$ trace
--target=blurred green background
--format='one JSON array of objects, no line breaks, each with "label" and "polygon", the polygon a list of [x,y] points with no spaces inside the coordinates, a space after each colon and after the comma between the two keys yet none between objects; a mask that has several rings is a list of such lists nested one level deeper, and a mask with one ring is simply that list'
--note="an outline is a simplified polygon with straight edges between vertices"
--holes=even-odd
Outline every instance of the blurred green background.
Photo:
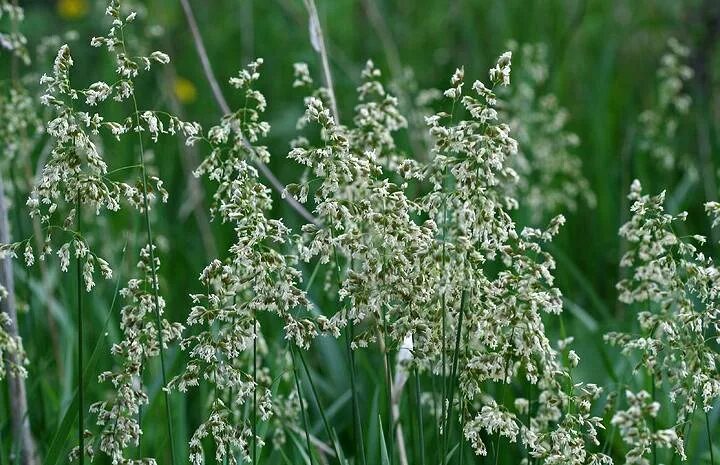
[{"label": "blurred green background", "polygon": [[[597,197],[597,206],[564,213],[568,221],[551,249],[558,262],[557,282],[567,301],[566,327],[576,338],[576,349],[583,360],[578,379],[611,386],[613,373],[628,368],[602,342],[603,332],[633,327],[634,316],[617,303],[615,285],[620,275],[618,264],[622,250],[617,230],[628,215],[626,196],[631,180],[639,177],[648,193],[667,189],[670,211],[689,210],[687,229],[692,234],[712,234],[701,203],[718,198],[718,41],[720,37],[720,2],[709,0],[514,0],[492,1],[450,0],[317,0],[341,109],[349,114],[356,101],[355,90],[365,61],[372,58],[389,80],[410,69],[419,88],[445,88],[454,69],[464,64],[467,80],[482,79],[510,40],[548,45],[550,76],[542,92],[554,93],[570,114],[569,129],[579,135],[583,171]],[[285,158],[302,106],[303,93],[291,87],[293,62],[307,61],[317,82],[322,83],[318,58],[309,42],[307,14],[301,0],[195,0],[192,4],[215,72],[233,109],[241,102],[226,81],[254,57],[264,58],[260,88],[269,101],[267,116],[273,128],[268,144],[273,155],[270,167],[285,184],[296,181],[302,169]],[[74,386],[74,334],[71,289],[63,290],[61,276],[55,276],[52,295],[38,291],[38,283],[18,265],[18,295],[26,305],[20,321],[32,365],[28,385],[31,400],[33,428],[43,453],[51,442]],[[170,139],[153,150],[153,161],[172,195],[169,204],[156,212],[155,229],[162,239],[162,280],[170,321],[184,321],[189,307],[188,293],[198,290],[197,276],[213,250],[225,251],[232,240],[231,230],[212,223],[210,239],[188,206],[195,198],[206,211],[207,200],[195,197],[187,175],[203,152],[189,152]],[[218,120],[220,113],[205,79],[179,1],[158,0],[144,3],[143,31],[155,47],[170,54],[173,67],[141,78],[138,94],[146,107],[171,108],[179,101],[183,117],[208,127]],[[668,172],[637,150],[638,115],[657,99],[656,71],[669,37],[676,37],[691,48],[690,64],[696,72],[688,90],[693,98],[693,110],[680,124],[675,144],[689,161]],[[88,38],[106,31],[103,0],[20,1],[27,16],[22,28],[32,48],[48,35],[76,31],[78,39],[70,41],[78,87],[112,75],[110,60],[88,45]],[[318,343],[312,353],[313,365],[325,375],[321,390],[328,403],[348,397],[343,355],[327,341]],[[114,279],[92,294],[89,350],[100,340],[117,338],[117,323],[104,328],[115,284]],[[181,438],[199,418],[200,394],[173,398]],[[14,200],[14,235],[19,237],[31,229],[19,194]],[[303,222],[275,193],[274,215],[296,228]],[[59,340],[50,345],[44,311],[28,311],[48,305],[59,328]],[[105,156],[132,159],[132,148],[118,145],[107,150]],[[103,341],[97,373],[111,365]],[[0,403],[0,434],[6,439],[9,426]],[[148,442],[163,441],[164,429],[146,432]],[[118,263],[125,239],[109,244]],[[133,264],[137,247],[130,243],[124,261]],[[8,445],[0,437],[0,458],[8,458]],[[518,224],[528,224],[526,211],[517,211]],[[320,287],[312,295],[319,305],[325,304]],[[49,50],[44,69],[49,72],[55,49]],[[708,252],[717,257],[716,241],[709,241]],[[2,57],[0,72],[6,76],[9,61]],[[159,414],[161,406],[156,394],[151,408]],[[103,390],[92,387],[88,398],[95,399]],[[371,368],[370,355],[358,363]],[[560,334],[555,322],[550,323],[552,334]],[[371,395],[363,400],[368,407],[373,401]],[[44,72],[37,61],[31,69]],[[127,265],[118,275],[127,278]]]}]

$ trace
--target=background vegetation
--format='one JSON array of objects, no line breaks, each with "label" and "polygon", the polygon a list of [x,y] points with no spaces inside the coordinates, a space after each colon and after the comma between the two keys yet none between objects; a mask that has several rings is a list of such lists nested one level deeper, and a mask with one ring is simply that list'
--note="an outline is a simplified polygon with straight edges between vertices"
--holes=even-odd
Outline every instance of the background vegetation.
[{"label": "background vegetation", "polygon": [[[720,37],[720,6],[712,0],[655,1],[583,0],[432,1],[428,0],[317,0],[341,109],[353,107],[364,61],[371,57],[389,78],[398,79],[411,69],[418,89],[445,88],[455,68],[464,64],[466,76],[483,78],[510,41],[547,44],[549,77],[541,91],[555,94],[570,115],[568,128],[582,139],[576,151],[597,200],[595,207],[563,212],[568,220],[550,250],[558,261],[557,282],[566,302],[564,330],[576,337],[574,347],[583,361],[575,377],[604,386],[616,385],[632,367],[601,339],[604,332],[633,329],[635,315],[618,302],[615,284],[622,276],[617,264],[624,248],[617,232],[630,213],[626,196],[632,179],[639,178],[650,194],[666,189],[670,213],[689,210],[688,231],[712,237],[710,222],[701,210],[704,200],[718,200],[718,45]],[[290,86],[294,62],[309,62],[320,82],[320,64],[309,40],[307,14],[301,0],[215,0],[193,3],[198,24],[215,71],[233,109],[239,107],[241,97],[226,85],[227,79],[255,57],[265,58],[259,89],[269,98],[271,170],[285,183],[297,181],[303,169],[284,157],[302,111],[302,93]],[[51,450],[72,400],[76,383],[74,289],[58,270],[48,269],[46,278],[19,265],[15,269],[21,333],[31,363],[27,383],[32,428],[42,457],[56,453],[61,463],[75,438],[74,422],[58,450]],[[194,149],[168,143],[151,151],[152,163],[172,193],[169,203],[155,210],[154,226],[163,263],[160,277],[170,321],[184,321],[191,305],[189,294],[198,290],[197,276],[209,259],[232,244],[232,231],[207,219],[207,189],[188,179],[201,155]],[[172,108],[184,118],[210,127],[221,115],[206,81],[180,3],[172,0],[145,3],[148,40],[173,57],[170,67],[139,79],[137,93],[153,100],[147,106]],[[696,73],[687,88],[694,101],[690,114],[682,119],[673,145],[688,157],[673,170],[665,170],[638,148],[638,116],[657,99],[657,68],[671,36],[691,47],[690,64]],[[104,2],[79,0],[21,1],[26,15],[22,30],[33,48],[50,34],[77,41],[75,75],[83,86],[113,73],[113,64],[95,49],[87,48],[85,39],[105,32]],[[142,240],[122,227],[128,219],[120,213],[102,227],[118,234],[100,244],[117,263],[116,276],[88,297],[85,332],[89,379],[86,397],[100,400],[106,391],[94,383],[95,375],[113,366],[107,350],[119,338],[115,286],[132,272]],[[315,343],[307,357],[318,391],[343,445],[352,448],[348,373],[342,344],[324,338]],[[380,354],[360,351],[357,357],[368,463],[379,463],[381,454],[378,414],[384,404]],[[23,207],[29,178],[28,167],[9,164],[5,173],[14,238],[25,237],[34,228]],[[186,439],[204,415],[203,390],[187,396],[171,395],[178,457],[187,457]],[[0,464],[11,463],[13,455],[6,388],[0,393]],[[164,428],[146,428],[142,446],[166,464],[167,438]],[[690,463],[709,463],[706,431],[694,427],[687,447]],[[164,424],[160,380],[150,387],[150,404],[142,422]],[[273,215],[295,230],[304,222],[274,191]],[[268,448],[261,463],[300,463],[303,436],[289,431],[299,445],[294,457],[284,457]],[[135,156],[131,145],[115,144],[106,157],[130,162]],[[175,347],[168,350],[168,373],[177,374],[184,357]],[[336,304],[325,297],[321,284],[310,288],[311,299],[321,308]],[[322,437],[323,425],[314,404],[310,402],[310,429]],[[49,70],[57,48],[49,48],[44,66],[34,62],[34,70]],[[497,463],[518,463],[516,452],[508,447]],[[11,60],[3,52],[0,63],[2,77],[11,74]],[[531,212],[521,208],[515,215],[519,225],[529,224]],[[547,321],[548,330],[558,339],[562,331],[556,319]],[[720,410],[715,407],[709,418],[711,430],[717,432]],[[718,257],[717,241],[708,241],[707,254]],[[609,438],[610,448],[623,449],[616,438]],[[31,160],[42,158],[40,143]]]}]

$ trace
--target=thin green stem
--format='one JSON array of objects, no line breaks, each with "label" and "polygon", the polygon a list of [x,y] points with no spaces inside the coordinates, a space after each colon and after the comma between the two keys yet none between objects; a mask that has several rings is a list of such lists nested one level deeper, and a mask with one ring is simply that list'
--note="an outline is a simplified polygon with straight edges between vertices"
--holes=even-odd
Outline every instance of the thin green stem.
[{"label": "thin green stem", "polygon": [[[327,435],[332,442],[339,461],[340,461],[341,453],[338,447],[338,442],[336,437],[328,422],[325,412],[320,400],[318,392],[307,365],[301,351],[298,351],[297,354],[299,357],[307,378],[310,385],[314,400],[318,408]],[[293,358],[293,364],[295,364],[295,360]]]},{"label": "thin green stem", "polygon": [[[504,402],[507,385],[506,383],[508,375],[508,371],[510,370],[510,360],[508,359],[506,363],[504,377],[499,398],[499,404],[504,406]],[[500,443],[501,435],[498,433],[495,445],[495,465],[498,465],[499,461],[500,451]]]},{"label": "thin green stem", "polygon": [[[354,351],[352,349],[352,341],[354,337],[354,324],[346,309],[347,325],[345,329],[346,351],[348,357],[351,387],[351,393],[352,401],[354,438],[357,454],[358,450],[363,465],[367,465],[364,447],[362,428],[356,382],[355,363]],[[340,265],[336,248],[333,245],[333,254],[335,265],[335,274],[338,287],[341,287]]]},{"label": "thin green stem", "polygon": [[416,366],[413,370],[414,378],[415,399],[419,437],[420,465],[425,465],[425,444],[423,428],[422,405],[420,396],[421,395],[419,374]]},{"label": "thin green stem", "polygon": [[394,461],[394,433],[392,383],[393,381],[390,363],[390,357],[388,349],[386,315],[384,307],[382,314],[384,360],[386,392],[387,399],[388,431],[387,439],[388,445],[388,456],[390,465],[393,465]]},{"label": "thin green stem", "polygon": [[[84,465],[85,452],[84,431],[84,387],[83,362],[84,358],[83,347],[83,313],[82,274],[81,257],[76,254],[77,305],[77,340],[78,350],[77,354],[78,376],[78,434],[79,456],[79,464]],[[78,233],[81,231],[81,213],[80,194],[78,191],[76,202],[76,220]]]},{"label": "thin green stem", "polygon": [[[258,409],[257,396],[257,319],[255,311],[253,311],[253,379],[254,383],[253,392],[253,409],[252,422],[253,444],[252,457],[253,465],[257,465],[257,413]],[[293,358],[293,364],[294,362],[294,356]],[[291,352],[292,354],[292,347]]]},{"label": "thin green stem", "polygon": [[464,429],[466,418],[466,409],[463,401],[462,400],[460,405],[461,413],[460,431],[459,448],[459,465],[464,465],[465,446],[465,442],[463,436]]},{"label": "thin green stem", "polygon": [[713,448],[713,444],[710,427],[709,416],[707,411],[705,411],[704,414],[705,419],[706,431],[710,456],[710,465],[715,465],[714,453]]},{"label": "thin green stem", "polygon": [[[447,391],[446,386],[446,301],[445,290],[444,289],[441,298],[441,369],[441,415],[440,419],[437,423],[437,427],[440,431],[442,427],[442,423],[446,418],[445,403]],[[446,230],[447,214],[446,201],[445,199],[443,209],[442,254],[442,266],[444,274],[446,267]],[[446,431],[442,431],[442,438],[443,446],[446,442]],[[438,447],[439,454],[445,447]]]},{"label": "thin green stem", "polygon": [[[651,386],[652,396],[653,403],[656,401],[656,387],[655,376],[651,371],[650,375],[651,375],[652,382]],[[652,448],[652,457],[653,465],[657,465],[657,445],[655,441],[653,441]],[[653,433],[657,432],[657,420],[656,416],[653,416],[652,420],[652,427]]]},{"label": "thin green stem", "polygon": [[357,393],[354,352],[351,346],[351,342],[354,337],[354,325],[351,319],[348,319],[346,330],[346,349],[350,364],[349,370],[350,372],[350,377],[352,397],[354,426],[356,442],[356,448],[359,450],[362,464],[367,465],[365,454],[359,405]]},{"label": "thin green stem", "polygon": [[443,434],[444,438],[443,445],[443,457],[446,457],[448,445],[448,438],[450,431],[452,414],[457,372],[459,360],[460,346],[460,342],[462,334],[462,327],[466,297],[466,292],[464,289],[461,293],[461,297],[460,308],[457,326],[453,359],[450,383],[449,398],[447,417]]},{"label": "thin green stem", "polygon": [[[174,438],[170,404],[169,397],[169,393],[166,388],[167,384],[166,365],[164,353],[164,344],[162,330],[162,321],[160,313],[159,284],[157,273],[152,229],[150,220],[148,195],[147,170],[144,155],[144,150],[142,136],[138,131],[138,135],[140,158],[140,168],[142,180],[143,192],[143,201],[145,225],[146,233],[150,256],[150,267],[152,280],[153,294],[153,300],[156,328],[159,347],[159,356],[161,364],[161,372],[165,405],[166,420],[170,446],[171,465],[175,465],[176,461],[175,454]],[[132,99],[137,127],[140,127],[140,122],[137,101],[133,91]],[[124,36],[123,38],[123,51],[124,49]]]},{"label": "thin green stem", "polygon": [[305,409],[297,369],[297,365],[295,361],[295,356],[294,349],[291,345],[289,346],[293,365],[293,372],[296,388],[298,395],[298,399],[300,404],[300,408],[304,427],[309,459],[311,465],[313,464],[313,457],[309,430],[306,412]]}]

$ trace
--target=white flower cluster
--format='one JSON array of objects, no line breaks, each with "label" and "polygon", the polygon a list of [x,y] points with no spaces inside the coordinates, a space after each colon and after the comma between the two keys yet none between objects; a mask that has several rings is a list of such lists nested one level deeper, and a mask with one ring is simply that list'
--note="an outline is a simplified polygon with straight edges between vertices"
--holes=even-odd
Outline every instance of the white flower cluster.
[{"label": "white flower cluster", "polygon": [[0,155],[2,159],[0,166],[15,160],[17,156],[28,153],[34,138],[43,133],[43,124],[35,100],[30,92],[24,86],[14,86],[6,92],[0,93]]},{"label": "white flower cluster", "polygon": [[567,129],[569,114],[567,110],[559,105],[557,98],[552,94],[540,94],[540,89],[546,85],[549,73],[547,62],[547,47],[543,44],[526,44],[519,46],[513,43],[511,47],[520,50],[520,66],[516,66],[515,81],[511,92],[506,92],[504,112],[509,120],[513,135],[518,141],[518,153],[511,162],[519,177],[518,183],[511,183],[507,186],[528,212],[533,223],[539,223],[550,215],[562,211],[575,212],[581,203],[593,208],[596,202],[595,196],[582,172],[582,160],[575,152],[580,143],[579,137]]},{"label": "white flower cluster", "polygon": [[[25,367],[27,360],[22,341],[19,337],[12,336],[6,331],[12,323],[10,318],[5,311],[0,311],[0,382],[7,376],[8,372],[17,377],[23,378],[27,376],[27,372]],[[7,290],[0,284],[0,307],[7,296]]]},{"label": "white flower cluster", "polygon": [[[94,285],[92,278],[95,259],[99,262],[102,273],[106,278],[112,274],[106,262],[87,250],[87,245],[79,232],[70,229],[81,217],[86,207],[93,209],[98,216],[102,210],[118,211],[123,200],[141,212],[156,199],[167,202],[168,194],[159,178],[150,176],[147,193],[138,180],[131,183],[114,180],[96,142],[102,130],[119,140],[123,134],[148,132],[156,142],[159,135],[181,133],[192,144],[202,130],[198,124],[184,122],[171,115],[153,111],[145,111],[138,115],[129,116],[121,121],[110,121],[96,111],[79,111],[77,102],[83,95],[88,109],[92,110],[111,96],[117,103],[133,97],[133,79],[137,76],[141,63],[147,71],[151,62],[168,63],[167,55],[155,51],[147,57],[128,58],[123,37],[123,28],[134,19],[133,13],[123,19],[120,15],[119,1],[111,0],[106,12],[114,20],[107,36],[92,38],[93,46],[104,45],[117,62],[117,81],[112,85],[97,81],[85,89],[77,90],[72,86],[70,77],[73,61],[68,45],[61,46],[54,63],[52,76],[43,75],[41,83],[46,89],[40,101],[54,112],[54,117],[47,125],[47,133],[54,138],[54,145],[38,182],[34,186],[27,203],[32,216],[38,216],[48,229],[43,250],[39,251],[41,260],[52,251],[52,230],[74,236],[76,256],[87,257],[84,267],[86,287],[89,291]],[[58,251],[62,271],[68,271],[70,242],[65,242]],[[26,251],[26,263],[32,264],[32,249]],[[70,210],[62,216],[62,202]]]},{"label": "white flower cluster", "polygon": [[677,147],[675,141],[681,118],[688,113],[692,100],[686,88],[694,73],[691,67],[686,64],[690,54],[690,49],[672,38],[667,41],[668,51],[662,56],[660,66],[657,72],[658,85],[657,90],[657,95],[654,107],[642,112],[639,118],[640,129],[639,138],[639,149],[649,154],[666,169],[672,169],[684,154],[677,153]]},{"label": "white flower cluster", "polygon": [[[716,340],[720,323],[720,271],[712,260],[698,249],[706,241],[703,236],[680,237],[676,235],[674,225],[685,220],[687,214],[669,215],[664,208],[664,192],[656,196],[643,195],[640,183],[636,180],[632,183],[630,195],[632,218],[620,228],[620,235],[628,241],[629,247],[620,264],[629,270],[629,276],[617,284],[620,302],[638,307],[637,318],[641,334],[608,333],[605,338],[629,354],[638,352],[641,356],[641,365],[658,381],[668,383],[670,400],[674,402],[679,424],[687,421],[699,407],[708,412],[720,395],[720,376],[717,371],[720,355],[707,343]],[[711,214],[716,210],[716,204],[710,203],[706,207]]]},{"label": "white flower cluster", "polygon": [[[305,139],[296,142],[288,156],[309,168],[314,177],[299,185],[290,185],[287,189],[301,201],[306,203],[309,191],[314,190],[315,213],[323,226],[308,224],[303,227],[304,239],[299,246],[301,258],[306,261],[316,258],[322,263],[333,262],[339,299],[345,303],[342,310],[331,315],[321,315],[318,320],[321,329],[338,337],[350,318],[354,323],[369,321],[371,329],[353,337],[352,347],[366,346],[375,339],[378,332],[390,338],[384,343],[399,347],[411,329],[419,324],[420,308],[428,303],[431,290],[426,284],[420,260],[429,253],[436,230],[433,220],[418,226],[412,216],[420,208],[405,195],[404,188],[384,178],[381,162],[389,163],[396,159],[393,133],[407,124],[397,109],[397,99],[387,94],[379,80],[381,72],[369,61],[362,74],[363,82],[358,88],[359,102],[355,109],[354,127],[348,128],[335,121],[321,99],[316,96],[307,97],[304,122],[316,125],[320,128],[320,146],[313,146]],[[347,258],[347,271],[343,273],[341,267],[343,257]]]},{"label": "white flower cluster", "polygon": [[[112,384],[113,394],[110,399],[98,402],[90,406],[90,413],[96,416],[96,421],[100,429],[97,449],[109,457],[112,462],[132,465],[155,464],[154,459],[139,459],[129,457],[128,449],[138,447],[142,432],[139,419],[140,409],[149,402],[143,379],[143,370],[151,361],[159,356],[160,349],[158,341],[154,292],[159,287],[159,283],[153,281],[152,266],[157,271],[161,261],[155,256],[155,263],[151,264],[150,246],[145,246],[140,253],[140,260],[137,265],[141,277],[129,280],[126,288],[121,290],[120,295],[129,302],[121,311],[120,328],[122,332],[122,340],[111,347],[112,355],[119,365],[118,369],[100,374],[97,380],[101,383],[108,382]],[[182,324],[169,322],[162,318],[163,343],[166,349],[168,344],[179,340],[183,329]],[[164,312],[165,300],[159,297],[158,302],[160,307],[157,311],[161,317]],[[94,451],[89,450],[91,457]]]},{"label": "white flower cluster", "polygon": [[[27,48],[27,38],[14,28],[10,31],[0,31],[0,50],[4,49],[21,60],[26,65],[30,63],[30,57]],[[23,8],[8,0],[0,0],[0,21],[5,16],[9,17],[10,22],[16,25],[24,19],[24,12]]]},{"label": "white flower cluster", "polygon": [[[560,292],[553,284],[554,259],[541,248],[543,243],[550,242],[564,222],[562,215],[552,219],[546,230],[527,228],[518,232],[509,211],[517,207],[517,199],[507,195],[506,184],[517,178],[510,159],[517,154],[517,143],[510,134],[510,127],[499,119],[493,87],[508,84],[511,55],[503,54],[490,74],[492,89],[477,80],[472,86],[473,94],[463,94],[464,71],[458,68],[451,80],[452,87],[443,93],[451,102],[454,112],[434,114],[426,119],[434,140],[433,159],[418,174],[411,166],[404,175],[430,180],[433,189],[420,200],[423,208],[437,224],[436,244],[423,268],[434,299],[423,315],[427,331],[416,334],[414,355],[419,363],[446,377],[447,360],[452,359],[457,366],[461,404],[470,420],[465,424],[464,434],[478,454],[484,454],[483,432],[507,437],[511,442],[521,438],[530,455],[552,463],[608,463],[607,456],[587,450],[597,444],[597,428],[601,428],[601,420],[590,413],[590,405],[600,390],[589,384],[577,394],[565,388],[570,372],[559,363],[559,355],[550,345],[542,319],[543,314],[558,314],[563,310]],[[519,403],[525,414],[504,404],[485,386],[511,384],[521,376],[538,388],[538,398]],[[456,121],[455,116],[462,108],[470,115],[469,119]],[[575,366],[579,360],[571,352],[570,365]],[[528,413],[532,420],[524,422]]]},{"label": "white flower cluster", "polygon": [[656,418],[660,407],[660,403],[651,401],[651,395],[645,391],[634,393],[627,390],[626,395],[629,406],[627,410],[622,410],[615,413],[612,419],[612,424],[617,426],[623,439],[630,447],[625,456],[625,464],[630,465],[649,465],[650,461],[646,457],[651,451],[654,446],[666,448],[674,448],[681,459],[686,460],[683,442],[674,429],[662,429],[654,431],[648,420]]},{"label": "white flower cluster", "polygon": [[215,393],[209,417],[197,428],[190,442],[190,461],[196,465],[206,462],[201,440],[210,435],[216,444],[216,461],[228,460],[236,464],[237,451],[243,460],[250,460],[250,446],[254,441],[261,447],[262,439],[254,437],[248,420],[234,414],[256,398],[260,418],[266,422],[274,412],[271,390],[273,378],[266,367],[258,366],[257,356],[263,341],[257,315],[262,312],[275,314],[283,321],[286,339],[298,347],[306,348],[317,333],[315,323],[307,318],[297,318],[294,313],[309,309],[310,304],[304,292],[297,287],[301,277],[293,263],[293,257],[283,255],[277,249],[287,242],[290,236],[288,228],[280,221],[266,217],[272,203],[269,190],[259,182],[257,170],[251,165],[254,155],[266,160],[269,155],[264,147],[254,146],[251,153],[243,141],[245,136],[253,142],[266,135],[271,127],[260,118],[266,107],[264,97],[252,87],[258,77],[261,60],[256,60],[230,82],[244,92],[245,102],[243,109],[223,117],[221,123],[208,131],[207,139],[213,149],[196,171],[196,176],[205,175],[219,184],[213,198],[213,213],[234,227],[236,238],[225,261],[213,260],[199,276],[205,293],[191,295],[194,305],[187,319],[188,326],[199,329],[181,340],[181,347],[188,352],[189,360],[182,374],[171,381],[171,386],[182,392],[201,383],[211,384]]}]

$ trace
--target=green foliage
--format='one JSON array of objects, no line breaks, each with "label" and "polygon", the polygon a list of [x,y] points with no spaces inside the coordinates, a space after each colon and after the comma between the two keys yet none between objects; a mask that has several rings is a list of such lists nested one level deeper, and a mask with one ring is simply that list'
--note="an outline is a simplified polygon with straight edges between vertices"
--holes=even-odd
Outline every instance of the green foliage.
[{"label": "green foliage", "polygon": [[[16,352],[28,363],[0,371],[0,463],[23,463],[10,413],[15,406],[8,376],[27,370],[28,418],[41,464],[63,463],[82,435],[96,463],[224,463],[303,464],[558,463],[679,463],[683,452],[691,463],[712,463],[718,457],[718,316],[716,292],[718,171],[717,67],[718,9],[711,1],[515,0],[502,2],[233,0],[193,3],[198,27],[229,112],[217,101],[180,1],[112,1],[108,19],[103,1],[16,2],[0,0],[0,171],[8,203],[11,240],[0,251],[13,260],[20,344],[0,313],[0,355]],[[288,189],[273,189],[263,165]],[[83,332],[76,333],[79,299],[83,304]],[[73,269],[77,257],[81,281],[59,270]],[[78,340],[93,351],[78,361]],[[78,409],[90,434],[76,430]],[[658,197],[642,196],[633,178]],[[95,269],[108,280],[94,283]],[[131,434],[118,434],[120,421]]]}]

